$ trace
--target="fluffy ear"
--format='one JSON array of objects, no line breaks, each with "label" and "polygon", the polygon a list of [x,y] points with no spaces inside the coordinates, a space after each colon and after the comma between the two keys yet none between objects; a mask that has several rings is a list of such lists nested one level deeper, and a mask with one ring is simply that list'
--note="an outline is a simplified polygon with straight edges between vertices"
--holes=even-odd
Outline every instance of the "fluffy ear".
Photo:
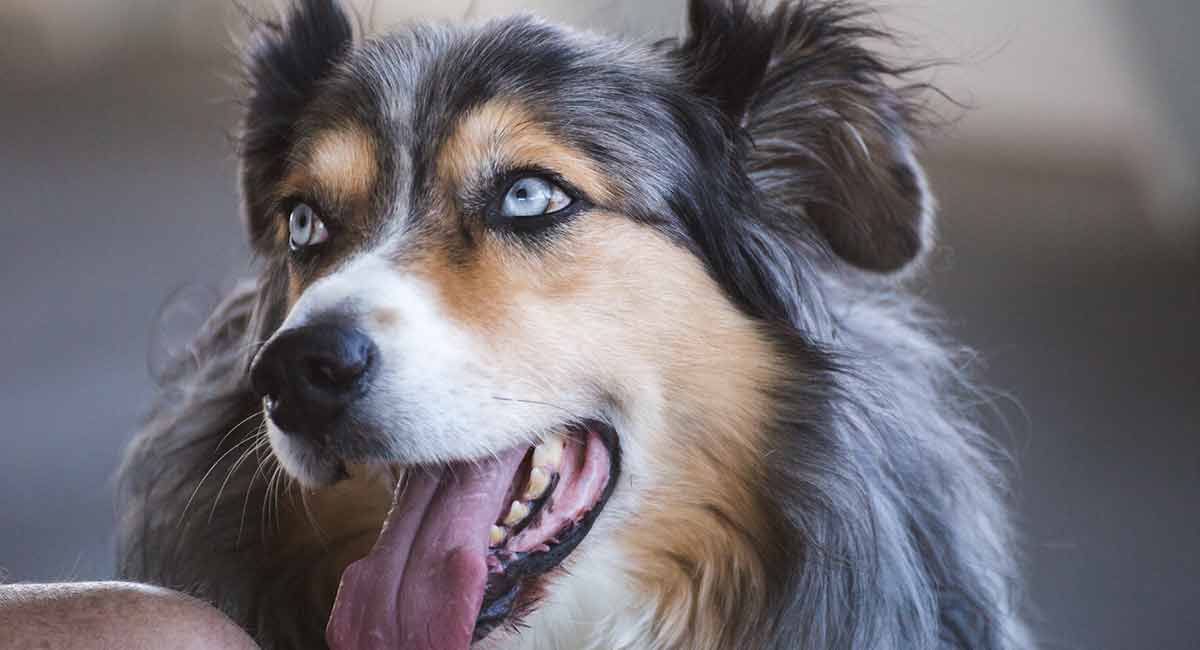
[{"label": "fluffy ear", "polygon": [[750,136],[745,165],[763,200],[773,208],[810,220],[840,258],[862,269],[878,272],[898,271],[912,262],[928,247],[932,229],[932,203],[922,171],[913,156],[909,130],[916,112],[900,91],[887,84],[903,72],[887,65],[864,47],[864,42],[883,35],[859,22],[862,13],[847,9],[845,3],[786,2],[768,16],[754,11],[745,0],[691,0],[689,35],[677,51],[697,91],[715,101],[731,122]]},{"label": "fluffy ear", "polygon": [[348,16],[336,0],[295,0],[278,21],[254,20],[253,29],[244,53],[245,80],[248,90],[240,137],[241,176],[244,216],[252,244],[261,251],[269,245],[272,197],[272,189],[284,173],[287,156],[297,136],[296,125],[302,113],[317,91],[321,81],[327,77],[353,44],[354,32]]}]

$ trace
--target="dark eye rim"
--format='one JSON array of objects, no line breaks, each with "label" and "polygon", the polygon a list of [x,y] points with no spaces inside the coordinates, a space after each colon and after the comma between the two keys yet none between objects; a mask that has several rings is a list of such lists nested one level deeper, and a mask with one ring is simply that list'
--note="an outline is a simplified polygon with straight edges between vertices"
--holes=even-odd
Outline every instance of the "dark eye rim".
[{"label": "dark eye rim", "polygon": [[[585,195],[557,173],[546,169],[534,167],[513,169],[498,177],[495,185],[494,196],[486,208],[486,221],[489,226],[499,230],[522,234],[536,233],[567,222],[570,218],[593,206]],[[504,215],[502,211],[504,200],[508,193],[518,181],[531,177],[540,178],[561,190],[570,200],[568,205],[556,211],[536,216],[515,217]]]},{"label": "dark eye rim", "polygon": [[[336,231],[336,224],[327,216],[328,212],[324,209],[318,200],[309,196],[298,195],[285,198],[279,202],[276,209],[281,216],[287,237],[287,248],[291,257],[297,261],[306,261],[311,259],[335,237]],[[314,217],[324,225],[328,234],[329,238],[324,242],[298,247],[292,242],[290,228],[290,219],[293,212],[300,205],[307,205],[312,212]]]}]

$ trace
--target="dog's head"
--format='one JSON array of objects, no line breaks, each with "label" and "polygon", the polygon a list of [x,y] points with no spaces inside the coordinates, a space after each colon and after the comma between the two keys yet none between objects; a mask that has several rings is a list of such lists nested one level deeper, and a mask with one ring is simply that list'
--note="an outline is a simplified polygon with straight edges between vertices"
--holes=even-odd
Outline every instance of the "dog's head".
[{"label": "dog's head", "polygon": [[[439,616],[438,647],[464,646],[506,621],[568,598],[568,579],[555,570],[575,548],[573,574],[614,555],[641,556],[640,572],[660,561],[681,573],[697,558],[728,553],[775,525],[760,493],[765,421],[772,417],[771,388],[798,368],[771,339],[772,328],[797,328],[801,312],[817,308],[816,273],[884,275],[906,268],[927,245],[929,200],[906,133],[909,109],[885,79],[891,72],[856,41],[871,34],[834,10],[793,5],[760,17],[739,1],[694,0],[687,39],[653,46],[630,45],[518,17],[473,28],[418,28],[382,38],[359,40],[345,14],[330,0],[299,0],[281,22],[259,25],[248,54],[249,97],[242,149],[242,184],[249,235],[264,264],[260,349],[251,368],[252,387],[262,396],[272,448],[286,470],[311,489],[335,483],[355,464],[409,467],[375,552],[346,571],[329,635],[339,645],[373,632],[403,643],[433,643],[427,617]],[[752,559],[741,568],[752,573],[766,569]]]}]

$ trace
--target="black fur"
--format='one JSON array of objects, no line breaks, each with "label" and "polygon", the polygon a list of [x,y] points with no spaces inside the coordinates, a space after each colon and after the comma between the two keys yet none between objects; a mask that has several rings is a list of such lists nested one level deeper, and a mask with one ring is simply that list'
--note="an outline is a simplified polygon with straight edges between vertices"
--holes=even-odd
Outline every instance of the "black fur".
[{"label": "black fur", "polygon": [[288,153],[301,135],[297,131],[301,117],[317,93],[317,88],[349,50],[354,38],[353,27],[347,15],[339,6],[326,0],[297,0],[291,12],[281,21],[255,21],[246,50],[245,77],[249,92],[246,101],[241,140],[242,177],[241,184],[251,241],[261,250],[269,244],[263,240],[271,234],[266,217],[270,212],[275,197],[263,190],[278,182],[286,165]]},{"label": "black fur", "polygon": [[912,155],[909,131],[916,121],[914,105],[909,98],[921,85],[892,88],[886,81],[899,79],[907,70],[888,65],[864,47],[872,40],[886,40],[885,34],[864,24],[866,13],[840,3],[786,2],[769,16],[758,15],[744,1],[705,0],[691,3],[691,35],[675,50],[700,93],[714,99],[730,122],[749,142],[745,165],[769,207],[785,215],[775,226],[785,232],[800,221],[816,226],[832,250],[850,263],[872,271],[893,272],[914,261],[928,244],[930,207],[922,173]]},{"label": "black fur", "polygon": [[931,200],[911,148],[915,92],[865,45],[884,34],[864,24],[865,14],[840,3],[787,2],[768,15],[742,0],[692,0],[688,37],[651,46],[584,36],[527,18],[506,19],[471,29],[419,27],[388,37],[357,43],[345,14],[330,0],[300,0],[282,22],[260,24],[247,54],[249,93],[241,153],[246,219],[263,265],[259,280],[217,311],[190,358],[182,363],[123,468],[121,573],[206,597],[249,628],[266,647],[320,647],[328,604],[306,592],[305,577],[323,558],[284,554],[266,522],[265,481],[254,465],[229,462],[254,441],[261,415],[244,378],[249,353],[281,323],[287,264],[269,235],[278,208],[273,189],[307,125],[351,115],[383,146],[383,182],[372,198],[380,225],[403,220],[416,230],[433,207],[429,181],[436,172],[434,150],[463,111],[508,94],[537,109],[539,122],[598,162],[621,190],[613,209],[660,229],[698,256],[732,301],[767,330],[794,374],[771,391],[774,405],[769,472],[756,492],[773,515],[773,536],[759,548],[764,565],[772,567],[769,611],[736,611],[726,626],[730,647],[797,648],[1015,648],[1029,644],[1014,604],[1015,556],[996,456],[965,403],[975,397],[954,350],[940,339],[919,302],[892,284],[872,280],[911,267],[930,245]]}]

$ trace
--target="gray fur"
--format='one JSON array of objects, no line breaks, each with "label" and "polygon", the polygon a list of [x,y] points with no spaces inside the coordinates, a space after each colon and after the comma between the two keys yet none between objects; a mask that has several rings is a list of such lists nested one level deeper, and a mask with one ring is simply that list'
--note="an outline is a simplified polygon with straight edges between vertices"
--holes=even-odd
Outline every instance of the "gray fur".
[{"label": "gray fur", "polygon": [[[276,505],[270,456],[256,457],[261,413],[245,377],[250,355],[281,321],[287,266],[264,236],[270,185],[302,126],[347,113],[368,121],[389,152],[379,165],[394,182],[376,196],[382,225],[373,236],[395,236],[394,222],[422,213],[422,175],[431,173],[430,146],[462,110],[505,91],[546,107],[544,118],[564,137],[596,157],[624,188],[622,211],[666,232],[701,258],[735,305],[764,324],[794,374],[770,390],[774,405],[768,475],[758,489],[777,519],[776,539],[760,552],[776,577],[769,610],[748,612],[727,624],[742,648],[1026,648],[1031,642],[1019,619],[1017,555],[1007,507],[1001,458],[978,423],[974,389],[958,349],[941,336],[922,304],[886,273],[910,268],[929,245],[932,200],[911,151],[912,100],[887,84],[897,74],[858,45],[870,36],[840,4],[792,3],[766,18],[749,10],[744,2],[693,2],[693,40],[645,47],[570,33],[527,18],[497,22],[476,30],[424,28],[350,47],[342,30],[306,32],[308,52],[328,50],[319,80],[309,74],[280,94],[270,85],[288,82],[288,31],[277,25],[250,65],[252,92],[242,156],[248,222],[263,264],[258,283],[240,288],[215,312],[188,356],[180,360],[121,470],[120,574],[186,591],[212,602],[249,629],[266,648],[321,647],[328,605],[312,594],[307,579],[328,549],[281,552],[272,523]],[[746,61],[725,61],[727,38],[766,43]],[[330,2],[303,0],[311,15],[334,11]],[[585,95],[560,93],[567,81],[590,89]],[[740,70],[747,79],[729,83],[725,64]],[[554,52],[543,60],[518,47]],[[271,111],[269,129],[254,112]]]}]

